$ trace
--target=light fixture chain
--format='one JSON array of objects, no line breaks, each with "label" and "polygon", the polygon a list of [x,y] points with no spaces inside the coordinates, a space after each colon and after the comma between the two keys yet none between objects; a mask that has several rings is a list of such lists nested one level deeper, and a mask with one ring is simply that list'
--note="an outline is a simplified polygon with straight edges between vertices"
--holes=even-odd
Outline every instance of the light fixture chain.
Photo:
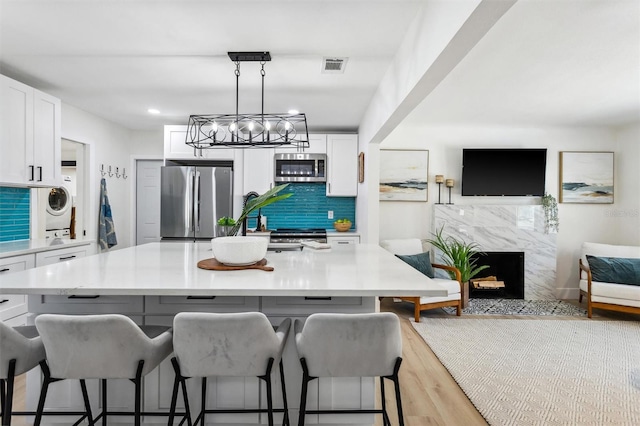
[{"label": "light fixture chain", "polygon": [[236,78],[236,123],[238,123],[239,115],[239,87],[240,67],[240,62],[236,60],[236,68],[235,72]]},{"label": "light fixture chain", "polygon": [[265,61],[261,61],[261,72],[260,70],[261,75],[262,85],[261,102],[261,106],[262,124],[264,127],[264,88],[265,76],[266,74],[264,69]]}]

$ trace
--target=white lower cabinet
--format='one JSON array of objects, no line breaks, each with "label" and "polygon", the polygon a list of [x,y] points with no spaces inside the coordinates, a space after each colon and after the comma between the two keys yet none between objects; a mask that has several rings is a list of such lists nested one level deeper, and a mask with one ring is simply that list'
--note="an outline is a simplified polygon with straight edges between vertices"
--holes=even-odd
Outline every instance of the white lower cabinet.
[{"label": "white lower cabinet", "polygon": [[327,235],[327,243],[331,244],[332,246],[336,245],[337,246],[341,245],[360,244],[360,237],[356,235],[357,236],[341,235]]},{"label": "white lower cabinet", "polygon": [[[27,299],[26,295],[0,295],[0,320],[5,322],[10,319],[27,313]],[[8,273],[26,270],[35,267],[35,258],[33,254],[28,254],[0,259],[0,276]]]}]

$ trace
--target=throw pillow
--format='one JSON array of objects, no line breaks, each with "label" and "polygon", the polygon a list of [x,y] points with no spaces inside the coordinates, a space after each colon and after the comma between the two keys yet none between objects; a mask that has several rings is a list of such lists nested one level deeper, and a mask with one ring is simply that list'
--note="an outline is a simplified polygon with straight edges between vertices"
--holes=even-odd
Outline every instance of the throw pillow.
[{"label": "throw pillow", "polygon": [[597,257],[596,256],[586,255],[587,260],[592,274],[592,280],[598,282],[603,282],[623,284],[634,285],[640,285],[640,259],[636,258]]},{"label": "throw pillow", "polygon": [[425,275],[431,278],[434,278],[434,271],[431,264],[429,251],[424,253],[413,255],[395,255],[399,258]]}]

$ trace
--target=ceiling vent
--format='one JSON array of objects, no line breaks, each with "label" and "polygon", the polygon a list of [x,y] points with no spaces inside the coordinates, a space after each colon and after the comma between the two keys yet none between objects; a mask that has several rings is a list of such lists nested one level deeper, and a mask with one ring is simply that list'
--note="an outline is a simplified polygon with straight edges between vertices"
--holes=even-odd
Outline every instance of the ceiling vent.
[{"label": "ceiling vent", "polygon": [[346,57],[324,57],[323,62],[322,73],[327,74],[340,74],[344,73],[344,71],[348,58]]}]

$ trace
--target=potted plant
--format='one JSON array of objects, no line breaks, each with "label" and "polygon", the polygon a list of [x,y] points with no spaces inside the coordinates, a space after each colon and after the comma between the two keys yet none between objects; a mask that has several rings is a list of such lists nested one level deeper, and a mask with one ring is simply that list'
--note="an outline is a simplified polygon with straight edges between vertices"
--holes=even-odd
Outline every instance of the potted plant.
[{"label": "potted plant", "polygon": [[244,221],[252,212],[256,210],[281,200],[288,198],[294,194],[291,193],[282,194],[278,195],[279,192],[286,188],[289,184],[285,184],[281,185],[278,185],[263,194],[251,199],[246,202],[241,214],[231,229],[228,233],[229,236],[236,236]]},{"label": "potted plant", "polygon": [[[467,243],[452,236],[443,236],[444,225],[434,234],[434,239],[427,240],[429,243],[442,252],[442,260],[446,265],[455,267],[461,272],[461,279],[464,284],[483,270],[490,266],[484,265],[476,265],[478,259],[472,256],[476,254],[483,254],[476,242]],[[454,273],[449,272],[452,279],[455,279]]]},{"label": "potted plant", "polygon": [[559,225],[558,210],[557,201],[551,194],[545,193],[541,200],[545,216],[545,230],[547,234],[553,233],[557,233],[559,229]]}]

